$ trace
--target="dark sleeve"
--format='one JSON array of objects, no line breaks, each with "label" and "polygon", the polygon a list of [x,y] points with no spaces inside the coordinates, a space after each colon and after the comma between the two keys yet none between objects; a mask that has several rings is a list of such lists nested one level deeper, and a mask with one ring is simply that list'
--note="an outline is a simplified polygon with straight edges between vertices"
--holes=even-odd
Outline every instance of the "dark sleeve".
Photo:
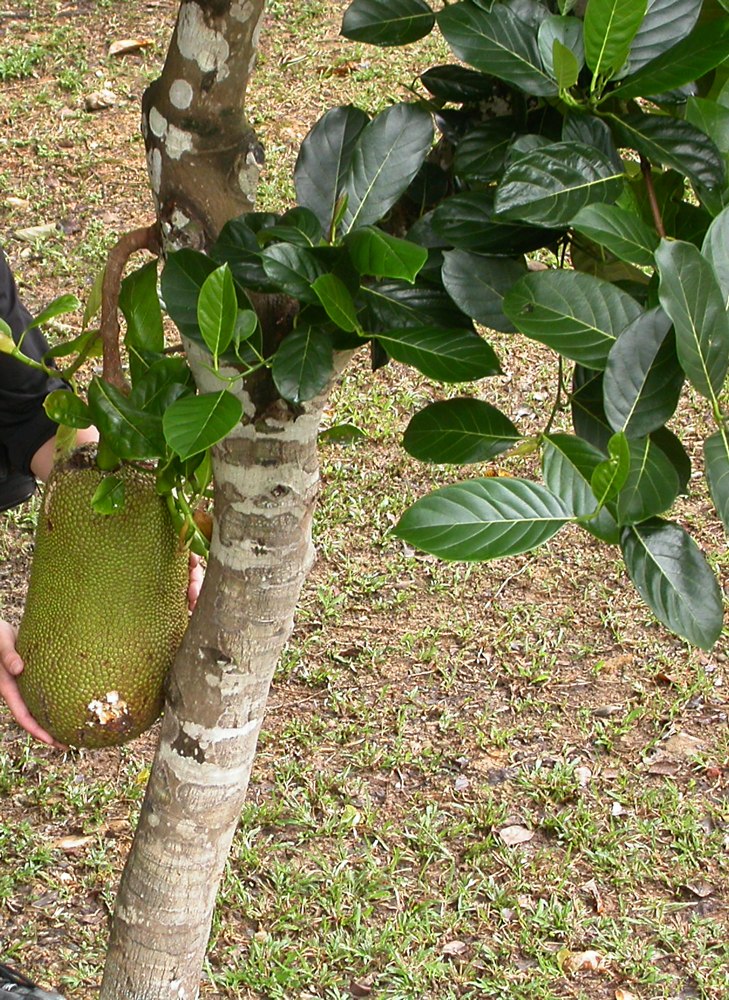
[{"label": "dark sleeve", "polygon": [[[30,473],[30,462],[36,451],[55,434],[58,425],[47,416],[43,408],[43,402],[48,393],[59,388],[69,388],[61,379],[51,378],[5,354],[0,354],[0,441],[11,468],[26,473]],[[19,299],[16,284],[5,256],[0,249],[0,317],[9,325],[16,343],[32,318]],[[24,338],[21,349],[25,355],[35,360],[40,360],[49,347],[38,329],[30,329]]]}]

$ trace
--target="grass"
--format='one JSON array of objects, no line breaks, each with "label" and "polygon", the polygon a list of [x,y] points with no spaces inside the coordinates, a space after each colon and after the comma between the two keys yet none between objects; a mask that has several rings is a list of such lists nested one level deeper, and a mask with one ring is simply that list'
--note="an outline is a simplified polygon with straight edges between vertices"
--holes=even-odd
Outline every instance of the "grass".
[{"label": "grass", "polygon": [[[407,503],[453,477],[447,468],[419,466],[398,444],[409,417],[425,401],[454,393],[391,366],[373,377],[364,358],[349,369],[332,401],[327,423],[353,422],[367,436],[356,445],[322,444],[322,491],[314,532],[320,558],[304,593],[294,635],[279,666],[248,798],[222,884],[202,992],[249,1000],[330,1000],[366,995],[382,999],[616,1000],[620,989],[640,1000],[723,1000],[727,993],[729,895],[726,714],[727,652],[698,653],[664,632],[641,606],[615,557],[575,531],[541,553],[487,566],[440,564],[393,539],[390,529]],[[83,297],[117,233],[141,224],[151,213],[137,128],[138,100],[169,38],[175,4],[164,0],[153,16],[142,2],[86,4],[84,18],[59,14],[51,0],[34,0],[32,40],[26,19],[8,23],[0,48],[0,191],[7,204],[2,235],[32,309],[69,290]],[[3,711],[0,743],[0,956],[83,1000],[94,995],[101,975],[110,909],[141,801],[152,754],[151,736],[120,750],[61,757],[22,738]],[[260,207],[280,208],[293,198],[291,174],[299,142],[326,106],[354,101],[373,110],[406,93],[423,61],[411,51],[374,51],[337,37],[343,3],[271,0],[249,112],[269,151]],[[555,378],[544,351],[496,337],[506,374],[465,390],[500,405],[528,429],[550,411]],[[36,509],[32,504],[0,519],[3,615],[19,618]],[[727,572],[726,552],[700,493],[684,503],[679,514],[707,545],[720,572]],[[70,218],[79,227],[31,246],[13,237],[24,226]],[[83,111],[83,97],[102,81],[123,97],[116,108],[96,116]],[[140,55],[113,61],[105,53],[109,38],[147,36],[154,43]],[[591,949],[601,956],[599,969],[581,968],[575,957]],[[523,829],[524,841],[509,847],[504,830]],[[689,399],[683,419],[697,421]]]}]

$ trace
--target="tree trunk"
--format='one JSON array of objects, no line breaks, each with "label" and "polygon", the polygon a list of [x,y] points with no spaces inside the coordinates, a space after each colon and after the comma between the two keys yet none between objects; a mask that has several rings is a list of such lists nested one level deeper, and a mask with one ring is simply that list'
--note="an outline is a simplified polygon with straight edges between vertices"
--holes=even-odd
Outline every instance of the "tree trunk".
[{"label": "tree trunk", "polygon": [[[161,735],[134,843],[120,884],[101,996],[102,1000],[167,1000],[196,997],[217,890],[244,798],[273,671],[290,632],[298,596],[314,557],[310,530],[318,479],[317,434],[325,396],[294,409],[279,399],[266,369],[247,379],[238,391],[244,407],[244,422],[214,450],[215,526],[206,578],[196,611],[170,676]],[[168,245],[206,248],[227,220],[251,208],[263,154],[243,115],[242,100],[253,61],[264,0],[183,0],[163,73],[144,96],[143,121],[149,168],[162,235]],[[194,353],[190,359],[201,391],[220,390],[220,381]]]}]

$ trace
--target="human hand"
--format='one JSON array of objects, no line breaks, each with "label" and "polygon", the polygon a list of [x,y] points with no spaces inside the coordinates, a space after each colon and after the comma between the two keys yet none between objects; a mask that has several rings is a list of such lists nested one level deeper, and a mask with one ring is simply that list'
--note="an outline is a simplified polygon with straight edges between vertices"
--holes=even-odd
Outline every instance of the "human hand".
[{"label": "human hand", "polygon": [[191,552],[189,557],[188,598],[188,606],[190,612],[194,611],[199,595],[204,578],[204,570],[199,556]]},{"label": "human hand", "polygon": [[9,623],[0,620],[0,696],[6,703],[15,721],[33,737],[42,742],[59,749],[64,749],[63,745],[59,743],[38,724],[30,713],[21,696],[16,679],[23,670],[23,662],[15,647],[16,631]]}]

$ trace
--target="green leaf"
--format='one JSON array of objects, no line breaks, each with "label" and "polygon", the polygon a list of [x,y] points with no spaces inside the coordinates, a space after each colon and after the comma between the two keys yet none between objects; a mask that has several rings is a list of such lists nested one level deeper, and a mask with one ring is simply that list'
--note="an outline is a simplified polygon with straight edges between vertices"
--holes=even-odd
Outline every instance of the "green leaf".
[{"label": "green leaf", "polygon": [[597,150],[584,144],[575,142],[559,142],[540,147],[520,158],[508,166],[497,189],[494,207],[497,216],[504,219],[512,218],[547,226],[563,226],[568,224],[581,208],[590,203],[615,201],[623,190],[624,176],[622,170],[617,170],[608,158]]},{"label": "green leaf", "polygon": [[100,378],[94,378],[89,385],[88,402],[94,424],[119,458],[129,461],[142,461],[155,459],[164,454],[165,446],[161,419],[142,410],[116,388]]},{"label": "green leaf", "polygon": [[203,254],[189,249],[184,249],[168,255],[161,279],[161,290],[166,309],[182,335],[201,344],[202,340],[198,324],[197,305],[200,292],[206,279],[217,268],[215,261]]},{"label": "green leaf", "polygon": [[600,369],[605,367],[610,349],[621,332],[641,314],[641,307],[631,296],[607,281],[574,271],[553,270],[526,274],[503,298],[504,312],[518,330],[586,367]]},{"label": "green leaf", "polygon": [[539,96],[557,96],[558,89],[555,83],[543,69],[535,31],[504,4],[495,4],[489,12],[471,3],[457,3],[446,6],[437,16],[439,28],[456,56],[477,69],[507,82],[529,94]]},{"label": "green leaf", "polygon": [[516,120],[512,115],[497,117],[469,129],[456,146],[453,169],[458,177],[471,180],[488,181],[496,178],[503,168],[509,148],[513,142],[516,128]]},{"label": "green leaf", "polygon": [[642,437],[661,427],[674,413],[679,399],[684,377],[677,355],[671,320],[661,308],[657,307],[641,315],[622,332],[610,351],[605,371],[604,390],[605,413],[613,429],[624,431],[629,438]]},{"label": "green leaf", "polygon": [[88,405],[74,393],[63,389],[53,391],[46,396],[43,402],[43,407],[49,418],[59,424],[76,428],[86,428],[92,425],[93,421]]},{"label": "green leaf", "polygon": [[126,320],[125,344],[130,348],[152,352],[161,352],[164,348],[163,318],[157,287],[157,260],[153,260],[134,271],[125,278],[120,286],[119,306]]},{"label": "green leaf", "polygon": [[[584,51],[581,22],[573,17],[549,16],[541,23],[538,33],[538,46],[545,70],[556,78],[560,90],[568,89],[576,83],[579,72],[584,62]],[[561,77],[566,71],[575,78],[570,82],[563,82]]]},{"label": "green leaf", "polygon": [[447,464],[463,464],[487,461],[518,444],[524,438],[508,417],[487,402],[472,398],[455,398],[434,403],[424,408],[412,417],[404,435],[403,444],[408,453],[419,460]]},{"label": "green leaf", "polygon": [[662,240],[655,256],[660,278],[659,295],[662,306],[673,322],[676,333],[677,353],[682,366],[693,386],[709,400],[715,400],[721,391],[729,369],[729,321],[723,295],[712,267],[693,244],[676,241]]},{"label": "green leaf", "polygon": [[386,278],[402,279],[412,283],[428,259],[428,251],[407,240],[397,238],[374,227],[363,227],[350,234],[345,241],[350,257],[360,275],[371,275],[379,279]]},{"label": "green leaf", "polygon": [[623,164],[608,124],[603,120],[592,114],[587,114],[581,111],[571,111],[564,117],[561,138],[563,142],[580,143],[594,148],[603,154],[613,165],[617,171],[624,170]]},{"label": "green leaf", "polygon": [[664,426],[650,434],[651,441],[661,450],[671,463],[679,479],[679,494],[688,495],[692,469],[691,460],[680,440],[674,433]]},{"label": "green leaf", "polygon": [[574,516],[583,517],[591,515],[597,509],[597,501],[591,486],[591,480],[596,468],[603,462],[604,457],[599,450],[583,439],[569,434],[556,433],[544,435],[542,450],[542,470],[545,483],[552,493],[558,496],[566,509]]},{"label": "green leaf", "polygon": [[124,480],[114,475],[107,475],[100,482],[92,498],[91,505],[93,510],[98,514],[107,515],[118,513],[124,508],[125,500],[126,484]]},{"label": "green leaf", "polygon": [[444,101],[456,103],[471,103],[492,98],[495,92],[495,82],[492,76],[472,70],[458,64],[447,64],[434,67],[421,74],[420,79],[428,91],[434,96]]},{"label": "green leaf", "polygon": [[435,14],[424,0],[354,0],[345,12],[342,24],[341,34],[347,38],[376,45],[387,46],[404,45],[418,40],[430,33],[435,23]]},{"label": "green leaf", "polygon": [[350,423],[342,423],[332,426],[321,431],[318,436],[318,440],[323,443],[342,444],[356,444],[361,442],[367,440],[367,434],[358,427]]},{"label": "green leaf", "polygon": [[348,289],[342,280],[332,273],[326,273],[317,278],[313,283],[311,287],[328,316],[337,327],[348,332],[354,332],[360,330],[355,303]]},{"label": "green leaf", "polygon": [[704,98],[690,97],[686,103],[685,116],[687,121],[694,125],[709,136],[723,155],[726,162],[729,151],[729,108],[722,106],[715,101]]},{"label": "green leaf", "polygon": [[198,325],[205,344],[212,355],[216,368],[220,356],[228,347],[232,341],[236,325],[238,310],[237,298],[232,275],[228,265],[224,264],[211,273],[205,280],[200,291],[197,307]]},{"label": "green leaf", "polygon": [[308,208],[297,206],[285,213],[277,224],[266,228],[259,232],[258,241],[260,245],[265,245],[276,240],[303,247],[317,247],[323,239],[323,229],[316,215]]},{"label": "green leaf", "polygon": [[305,325],[286,337],[274,356],[272,366],[272,376],[277,389],[283,398],[295,403],[300,403],[313,398],[322,392],[328,384],[333,374],[333,347],[331,335],[324,331]]},{"label": "green leaf", "polygon": [[447,242],[457,248],[481,253],[513,256],[555,243],[561,234],[559,230],[509,222],[494,217],[494,194],[490,191],[476,191],[455,195],[446,199],[434,211],[432,217],[433,230]]},{"label": "green leaf", "polygon": [[318,303],[318,298],[312,287],[318,278],[327,273],[327,266],[316,257],[312,251],[291,244],[281,243],[267,248],[262,252],[261,259],[266,275],[284,293],[303,302],[314,304]]},{"label": "green leaf", "polygon": [[550,539],[569,519],[559,499],[543,486],[521,479],[490,478],[470,481],[444,487],[421,499],[403,515],[394,530],[395,535],[415,547],[447,560],[484,561],[532,550]]},{"label": "green leaf", "polygon": [[571,221],[572,227],[590,239],[604,247],[611,253],[623,261],[643,267],[652,267],[654,263],[653,253],[659,242],[659,238],[655,231],[638,216],[614,204],[591,204],[581,209]]},{"label": "green leaf", "polygon": [[526,272],[525,261],[499,257],[489,257],[456,250],[443,253],[442,279],[445,288],[459,307],[476,321],[493,330],[504,332],[513,332],[515,328],[503,313],[502,305],[504,296]]},{"label": "green leaf", "polygon": [[28,328],[43,326],[59,316],[78,310],[83,306],[81,302],[74,294],[63,294],[55,299],[33,319]]},{"label": "green leaf", "polygon": [[348,170],[344,176],[340,192],[347,197],[347,206],[342,219],[343,233],[381,220],[408,187],[422,165],[433,141],[433,126],[430,114],[418,105],[397,104],[382,112],[362,130],[356,140]]},{"label": "green leaf", "polygon": [[52,359],[64,358],[74,354],[85,353],[88,358],[102,356],[103,347],[98,330],[86,330],[71,340],[56,344],[43,355],[43,359],[46,363]]},{"label": "green leaf", "polygon": [[[616,89],[607,92],[605,96],[625,101],[644,96],[649,96],[670,91],[700,78],[725,60],[729,44],[729,17],[721,20],[699,25],[690,35],[668,49],[661,48],[661,55],[652,59],[641,69],[627,77]],[[634,47],[634,54],[639,51],[637,47],[641,37],[650,38],[650,45],[661,46],[661,29],[657,30],[650,11],[646,21],[652,33],[639,34]],[[666,21],[666,27],[670,30],[672,26]]]},{"label": "green leaf", "polygon": [[472,321],[457,308],[448,294],[441,288],[390,281],[363,286],[360,291],[360,299],[364,303],[367,315],[366,329],[373,332],[396,327],[421,327],[426,325],[473,330]]},{"label": "green leaf", "polygon": [[650,438],[646,437],[641,439],[629,441],[630,455],[630,468],[626,479],[617,497],[617,516],[620,525],[644,521],[667,510],[671,507],[679,493],[679,481],[678,476],[671,462],[659,447],[652,442]]},{"label": "green leaf", "polygon": [[165,438],[170,448],[184,460],[205,451],[226,437],[239,423],[243,414],[242,404],[238,398],[226,390],[215,393],[207,393],[195,396],[186,396],[175,401],[166,411],[162,420]]},{"label": "green leaf", "polygon": [[263,269],[261,259],[261,247],[250,224],[250,215],[245,215],[239,218],[231,220],[224,226],[216,242],[210,249],[210,258],[219,264],[228,263],[237,282],[244,286],[264,291],[269,291],[269,281]]},{"label": "green leaf", "polygon": [[647,0],[588,0],[584,18],[584,33],[585,59],[595,78],[608,79],[621,69],[627,59],[631,46],[646,12]]},{"label": "green leaf", "polygon": [[702,254],[712,266],[723,296],[725,307],[729,309],[729,206],[713,219],[706,233],[702,248]]},{"label": "green leaf", "polygon": [[647,12],[631,45],[627,68],[631,74],[635,74],[642,66],[659,58],[688,36],[695,26],[702,6],[702,0],[649,0]]},{"label": "green leaf", "polygon": [[602,452],[607,453],[608,442],[613,433],[604,411],[603,396],[604,372],[594,371],[577,364],[574,368],[572,390],[570,397],[570,405],[572,421],[575,432]]},{"label": "green leaf", "polygon": [[704,133],[684,120],[653,114],[635,112],[621,117],[611,116],[612,128],[620,144],[636,150],[649,160],[677,170],[695,184],[709,188],[721,188],[725,181],[725,172],[722,158],[713,141]]},{"label": "green leaf", "polygon": [[618,432],[609,439],[607,446],[609,458],[602,462],[594,469],[591,479],[591,487],[600,507],[615,498],[625,484],[630,471],[630,444],[624,433]]},{"label": "green leaf", "polygon": [[191,371],[183,358],[164,357],[151,364],[135,382],[134,387],[128,398],[130,405],[152,416],[162,417],[167,409],[178,397],[194,393],[194,383]]},{"label": "green leaf", "polygon": [[719,431],[710,436],[704,443],[704,454],[707,480],[714,504],[728,534],[729,532],[729,431],[726,426],[722,426]]},{"label": "green leaf", "polygon": [[723,613],[721,592],[714,576],[700,549],[683,528],[677,524],[656,518],[649,521],[625,527],[621,536],[621,547],[627,570],[636,588],[658,619],[674,632],[700,648],[710,649],[722,633]]},{"label": "green leaf", "polygon": [[303,141],[297,158],[294,177],[298,203],[314,212],[325,232],[330,229],[335,213],[335,209],[358,137],[368,123],[369,118],[365,112],[352,106],[344,106],[329,110],[314,126]]},{"label": "green leaf", "polygon": [[500,373],[501,369],[497,357],[489,344],[475,333],[465,330],[424,327],[397,329],[373,335],[392,358],[415,368],[428,377],[440,382],[455,383],[472,381]]}]

